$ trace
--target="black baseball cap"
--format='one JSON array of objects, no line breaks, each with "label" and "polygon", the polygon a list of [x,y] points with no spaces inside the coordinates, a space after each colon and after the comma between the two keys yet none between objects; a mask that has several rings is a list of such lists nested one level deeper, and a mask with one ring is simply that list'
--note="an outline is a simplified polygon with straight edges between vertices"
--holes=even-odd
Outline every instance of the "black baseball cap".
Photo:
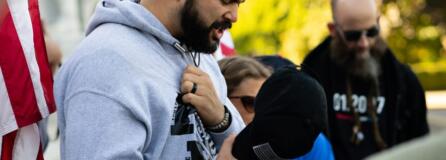
[{"label": "black baseball cap", "polygon": [[275,72],[262,86],[258,94],[254,104],[255,112],[255,116],[252,122],[244,129],[237,136],[233,145],[232,154],[238,159],[244,160],[267,159],[287,159],[296,158],[304,155],[311,150],[314,142],[319,134],[327,128],[327,108],[325,94],[323,89],[318,82],[305,73],[296,69],[296,67],[287,66]]},{"label": "black baseball cap", "polygon": [[295,64],[289,60],[280,56],[276,55],[268,55],[264,56],[260,56],[254,57],[255,59],[263,64],[272,68],[274,72],[284,67],[289,66],[295,66]]}]

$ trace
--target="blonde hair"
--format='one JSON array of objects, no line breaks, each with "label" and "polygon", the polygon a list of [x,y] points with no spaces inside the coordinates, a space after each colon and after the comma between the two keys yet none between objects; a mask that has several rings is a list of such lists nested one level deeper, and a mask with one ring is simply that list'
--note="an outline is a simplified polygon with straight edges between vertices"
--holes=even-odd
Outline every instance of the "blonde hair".
[{"label": "blonde hair", "polygon": [[271,71],[262,64],[256,60],[252,58],[248,57],[229,57],[231,58],[226,58],[219,61],[218,63],[220,67],[220,69],[222,73],[225,78],[227,85],[228,95],[230,95],[240,83],[244,80],[248,78],[252,78],[256,79],[263,78],[267,78],[271,75]]}]

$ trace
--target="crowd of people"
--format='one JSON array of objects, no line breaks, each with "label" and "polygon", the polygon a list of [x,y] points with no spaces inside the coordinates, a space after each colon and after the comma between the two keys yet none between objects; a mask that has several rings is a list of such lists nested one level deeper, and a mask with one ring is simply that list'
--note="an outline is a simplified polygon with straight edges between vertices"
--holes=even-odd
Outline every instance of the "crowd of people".
[{"label": "crowd of people", "polygon": [[[375,0],[331,0],[333,20],[327,24],[330,35],[306,56],[302,64],[295,64],[281,56],[267,56],[249,57],[237,56],[216,60],[212,54],[216,51],[223,33],[237,21],[237,9],[245,0],[180,0],[176,1],[156,0],[101,0],[97,6],[86,31],[86,35],[71,57],[61,65],[61,53],[52,40],[47,41],[48,56],[53,74],[61,66],[55,78],[54,87],[58,116],[58,127],[60,134],[61,159],[184,159],[188,160],[209,159],[294,159],[298,160],[319,159],[329,160],[333,159],[348,160],[361,159],[429,133],[424,91],[412,70],[397,60],[391,50],[380,35],[380,9]],[[45,128],[47,122],[43,119],[38,126]],[[41,135],[44,140],[46,133],[42,129]]]}]

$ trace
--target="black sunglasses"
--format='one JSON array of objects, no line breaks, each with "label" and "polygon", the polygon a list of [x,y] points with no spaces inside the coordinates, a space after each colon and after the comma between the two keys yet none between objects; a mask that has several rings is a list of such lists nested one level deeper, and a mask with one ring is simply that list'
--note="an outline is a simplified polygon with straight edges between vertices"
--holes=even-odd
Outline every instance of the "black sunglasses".
[{"label": "black sunglasses", "polygon": [[249,113],[253,113],[254,111],[254,105],[255,97],[251,96],[232,96],[228,98],[232,99],[236,99],[234,98],[240,99],[244,107]]},{"label": "black sunglasses", "polygon": [[355,30],[343,31],[339,28],[341,27],[337,27],[339,31],[342,35],[345,40],[351,42],[355,42],[359,41],[363,34],[370,38],[373,38],[379,35],[380,30],[378,26],[374,26],[370,28],[365,30]]}]

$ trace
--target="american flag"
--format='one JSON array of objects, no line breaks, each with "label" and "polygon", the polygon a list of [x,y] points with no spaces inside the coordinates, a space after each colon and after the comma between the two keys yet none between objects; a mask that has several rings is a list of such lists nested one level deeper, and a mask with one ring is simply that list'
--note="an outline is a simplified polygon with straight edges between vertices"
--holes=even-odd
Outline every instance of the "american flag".
[{"label": "american flag", "polygon": [[224,59],[222,58],[234,56],[236,55],[236,53],[234,45],[230,32],[227,30],[226,30],[223,35],[221,39],[220,38],[220,43],[218,48],[216,52],[214,52],[214,56],[216,59],[217,60]]},{"label": "american flag", "polygon": [[47,58],[39,11],[38,0],[0,0],[0,137],[0,160],[24,160],[43,159],[37,122],[55,111],[55,106],[52,87],[53,83],[52,75]]}]

